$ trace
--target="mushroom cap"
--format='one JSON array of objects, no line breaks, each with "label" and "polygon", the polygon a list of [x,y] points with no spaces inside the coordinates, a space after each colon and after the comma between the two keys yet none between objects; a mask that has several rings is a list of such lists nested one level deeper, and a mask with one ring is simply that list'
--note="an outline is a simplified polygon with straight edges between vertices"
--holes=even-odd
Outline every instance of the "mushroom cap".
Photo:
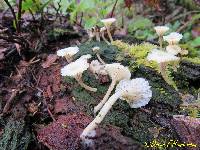
[{"label": "mushroom cap", "polygon": [[179,33],[175,32],[170,33],[169,35],[165,36],[163,36],[164,41],[166,41],[170,44],[178,44],[178,43],[183,37],[183,35]]},{"label": "mushroom cap", "polygon": [[125,100],[128,102],[131,108],[138,108],[144,106],[148,104],[152,96],[152,92],[150,88],[151,88],[148,81],[143,78],[138,78],[130,80],[125,79],[120,81],[116,88],[115,92],[122,92],[122,97],[121,95],[120,99]]},{"label": "mushroom cap", "polygon": [[102,19],[101,22],[105,24],[103,25],[107,26],[105,27],[109,26],[117,20],[114,18],[108,18],[106,19]]},{"label": "mushroom cap", "polygon": [[181,53],[181,48],[177,45],[169,45],[166,47],[166,51],[174,55],[178,55],[176,54]]},{"label": "mushroom cap", "polygon": [[61,75],[64,76],[69,76],[74,77],[79,74],[81,74],[86,70],[88,69],[89,65],[89,63],[83,59],[79,59],[81,60],[76,60],[76,61],[71,63],[67,65],[63,68],[61,70]]},{"label": "mushroom cap", "polygon": [[148,54],[147,59],[149,61],[156,61],[157,63],[170,62],[174,61],[178,61],[180,58],[173,55],[173,54],[166,52],[156,49],[154,49]]},{"label": "mushroom cap", "polygon": [[77,61],[82,60],[86,60],[86,61],[91,58],[93,57],[89,54],[85,54],[87,55],[82,55],[81,57],[77,59]]},{"label": "mushroom cap", "polygon": [[100,49],[100,47],[96,46],[92,48],[93,52],[95,52],[95,53],[99,51]]},{"label": "mushroom cap", "polygon": [[119,80],[126,79],[130,79],[131,75],[130,71],[129,71],[128,67],[126,67],[122,65],[119,63],[113,63],[111,64],[107,64],[105,65],[105,69],[108,73],[112,80],[121,81]]},{"label": "mushroom cap", "polygon": [[107,73],[103,66],[104,65],[100,65],[102,64],[97,60],[92,60],[94,61],[91,61],[89,68],[89,70],[93,73],[104,75],[107,75]]},{"label": "mushroom cap", "polygon": [[80,49],[76,46],[77,47],[70,47],[62,49],[57,51],[57,55],[60,56],[64,57],[65,56],[67,55],[72,56],[76,54],[79,50]]},{"label": "mushroom cap", "polygon": [[160,36],[164,35],[169,29],[169,27],[165,26],[157,26],[153,28],[155,29],[157,34]]}]

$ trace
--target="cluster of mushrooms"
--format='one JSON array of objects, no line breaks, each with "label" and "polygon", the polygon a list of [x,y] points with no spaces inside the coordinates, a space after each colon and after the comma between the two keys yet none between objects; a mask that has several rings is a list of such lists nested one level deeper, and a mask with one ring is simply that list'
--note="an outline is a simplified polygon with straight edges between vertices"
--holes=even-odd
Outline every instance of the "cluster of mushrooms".
[{"label": "cluster of mushrooms", "polygon": [[[159,66],[159,70],[161,74],[167,83],[171,85],[170,80],[169,80],[167,75],[166,72],[168,64],[175,62],[179,62],[180,58],[179,56],[182,55],[187,55],[188,51],[186,50],[182,50],[180,46],[178,44],[181,39],[182,39],[183,35],[179,33],[175,32],[170,33],[169,35],[165,36],[163,35],[170,29],[166,26],[156,26],[154,29],[159,37],[160,49],[154,49],[148,54],[147,59],[149,61],[153,61],[157,62],[158,66]],[[163,46],[163,41],[166,41],[168,44],[164,50]]]},{"label": "cluster of mushrooms", "polygon": [[[88,70],[95,75],[109,75],[112,81],[103,99],[98,105],[94,107],[94,112],[95,114],[99,111],[95,118],[84,130],[80,136],[84,143],[90,143],[90,138],[95,136],[95,129],[101,122],[104,118],[113,105],[119,98],[128,102],[131,108],[137,108],[147,105],[150,100],[152,96],[152,92],[150,88],[149,82],[143,78],[131,79],[131,74],[129,69],[119,63],[106,64],[101,58],[98,52],[99,52],[100,48],[99,47],[95,47],[92,49],[94,53],[97,56],[98,60],[93,60],[89,62],[92,57],[90,54],[84,55],[78,59],[73,61],[73,56],[79,51],[79,47],[71,47],[63,49],[57,51],[57,55],[60,56],[65,57],[68,63],[65,67],[61,69],[61,76],[69,76],[75,78],[78,83],[85,89],[91,92],[96,92],[98,89],[89,86],[84,83],[82,79],[82,75],[84,71]],[[109,31],[109,27],[110,23],[105,22],[112,22],[116,19],[112,18],[102,20],[106,26],[111,43],[112,41],[112,37]],[[110,96],[114,88],[115,90],[114,95]]]},{"label": "cluster of mushrooms", "polygon": [[[93,57],[89,54],[85,55],[74,61],[73,60],[73,56],[79,51],[79,47],[70,47],[56,51],[59,56],[65,57],[68,63],[65,67],[61,69],[61,76],[69,76],[75,78],[78,83],[85,89],[91,92],[96,92],[98,89],[85,84],[82,79],[82,75],[84,71],[88,70],[97,77],[100,75],[108,75],[112,81],[105,95],[101,101],[98,105],[94,107],[94,114],[98,113],[95,118],[84,130],[80,136],[83,142],[91,144],[90,138],[95,137],[95,129],[101,122],[104,118],[113,105],[119,98],[128,102],[131,108],[138,108],[146,105],[150,100],[152,96],[152,92],[150,88],[149,82],[143,78],[131,79],[131,74],[129,69],[119,63],[106,64],[100,56],[99,52],[100,48],[98,47],[93,47],[92,49],[98,60],[88,61]],[[161,74],[166,78],[165,71],[166,67],[169,62],[178,61],[180,58],[176,55],[180,54],[182,55],[187,54],[187,51],[181,49],[178,44],[183,37],[181,34],[174,32],[166,36],[163,35],[170,29],[165,26],[158,26],[154,28],[159,37],[160,49],[154,49],[148,54],[147,59],[149,61],[156,61],[159,65]],[[99,29],[93,28],[89,35],[90,38],[96,37],[96,40],[100,41],[100,36],[108,44],[112,43],[113,41],[110,31],[110,27],[112,23],[116,21],[115,17],[101,20],[105,26]],[[168,45],[164,51],[163,47],[163,41],[167,41]],[[110,42],[104,37],[104,31],[108,31],[107,32]],[[112,96],[111,94],[115,88],[115,92]]]}]

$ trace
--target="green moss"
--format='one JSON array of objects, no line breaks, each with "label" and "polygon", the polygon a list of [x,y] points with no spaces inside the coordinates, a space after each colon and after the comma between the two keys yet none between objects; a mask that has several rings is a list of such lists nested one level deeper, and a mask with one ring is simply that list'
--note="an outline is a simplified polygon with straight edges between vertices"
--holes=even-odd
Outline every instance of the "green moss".
[{"label": "green moss", "polygon": [[200,64],[200,58],[198,57],[191,58],[187,57],[183,57],[183,60],[191,62],[195,64]]},{"label": "green moss", "polygon": [[25,124],[24,120],[15,120],[11,119],[6,125],[4,129],[3,133],[0,139],[0,150],[26,150],[28,146],[31,141],[31,134],[29,130]]}]

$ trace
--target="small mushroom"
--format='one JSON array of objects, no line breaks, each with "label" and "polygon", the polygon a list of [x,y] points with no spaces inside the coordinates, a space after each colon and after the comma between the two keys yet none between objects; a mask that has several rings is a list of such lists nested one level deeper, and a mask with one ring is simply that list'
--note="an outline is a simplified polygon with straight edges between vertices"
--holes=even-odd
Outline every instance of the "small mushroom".
[{"label": "small mushroom", "polygon": [[110,30],[110,27],[112,24],[113,23],[117,20],[114,18],[109,18],[107,19],[102,19],[101,22],[104,23],[105,27],[106,27],[109,38],[112,44],[113,41],[113,38],[112,38]]},{"label": "small mushroom", "polygon": [[67,76],[74,77],[76,80],[81,86],[87,90],[94,92],[98,91],[97,90],[96,88],[93,88],[85,84],[82,79],[82,73],[86,70],[88,69],[89,65],[89,63],[88,63],[86,58],[80,58],[74,62],[71,63],[67,65],[63,68],[61,70],[61,75],[63,76]]},{"label": "small mushroom", "polygon": [[57,51],[57,55],[63,57],[65,57],[68,63],[70,63],[73,59],[72,58],[79,50],[79,48],[77,47],[67,47],[69,48],[65,48]]},{"label": "small mushroom", "polygon": [[180,58],[176,56],[173,55],[173,54],[159,50],[155,49],[154,49],[148,54],[147,59],[149,61],[154,61],[158,63],[159,71],[166,82],[170,85],[172,85],[172,81],[169,79],[166,70],[167,72],[167,67],[168,63],[173,62],[179,62]]},{"label": "small mushroom", "polygon": [[100,30],[100,33],[104,41],[109,45],[110,45],[110,42],[105,38],[104,33],[106,31],[106,27],[102,27]]},{"label": "small mushroom", "polygon": [[104,65],[100,65],[102,64],[97,60],[92,60],[94,61],[91,61],[89,68],[90,71],[94,74],[103,75],[107,75],[107,73],[105,69],[104,70]]},{"label": "small mushroom", "polygon": [[176,55],[180,53],[182,52],[180,51],[182,51],[180,46],[176,45],[169,45],[166,47],[166,51],[174,55]]},{"label": "small mushroom", "polygon": [[93,51],[96,55],[98,59],[101,63],[105,65],[106,64],[101,58],[99,54],[99,52],[100,48],[98,47],[93,47],[92,49]]},{"label": "small mushroom", "polygon": [[84,130],[80,136],[80,137],[83,141],[87,139],[88,136],[89,138],[89,133],[94,130],[97,126],[97,125],[101,123],[101,122],[104,118],[113,105],[119,98],[127,101],[129,104],[131,108],[139,108],[148,104],[152,96],[152,92],[149,85],[148,81],[142,78],[138,78],[130,80],[125,79],[120,81],[116,88],[115,92],[108,100],[102,108],[99,113],[95,118]]},{"label": "small mushroom", "polygon": [[160,49],[162,50],[163,36],[169,29],[169,27],[165,26],[158,26],[154,27],[154,28],[159,37]]},{"label": "small mushroom", "polygon": [[111,64],[107,64],[105,65],[105,69],[108,73],[112,80],[111,85],[109,87],[107,92],[106,93],[106,94],[103,99],[98,105],[94,107],[94,114],[96,114],[96,112],[100,110],[107,100],[115,86],[117,82],[119,82],[121,80],[126,79],[130,79],[131,75],[130,71],[129,71],[128,67],[126,67],[122,65],[119,63],[115,63]]},{"label": "small mushroom", "polygon": [[170,44],[168,45],[174,45],[179,43],[179,42],[183,37],[183,35],[179,33],[175,32],[170,33],[169,35],[165,36],[163,36],[164,41],[166,41]]}]

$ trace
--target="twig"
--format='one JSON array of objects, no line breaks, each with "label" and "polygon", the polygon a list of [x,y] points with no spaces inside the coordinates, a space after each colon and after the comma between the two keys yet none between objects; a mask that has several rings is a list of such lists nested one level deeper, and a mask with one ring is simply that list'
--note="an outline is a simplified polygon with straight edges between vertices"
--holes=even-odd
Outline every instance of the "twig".
[{"label": "twig", "polygon": [[118,0],[116,0],[111,12],[110,16],[112,19],[114,12],[114,11],[116,7]]},{"label": "twig", "polygon": [[13,89],[12,92],[11,96],[8,101],[7,101],[5,106],[4,106],[2,114],[3,114],[3,115],[7,113],[10,108],[11,104],[19,91],[20,90]]},{"label": "twig", "polygon": [[53,115],[49,109],[48,105],[45,98],[43,98],[43,102],[46,107],[49,114],[53,121],[57,121],[56,120]]},{"label": "twig", "polygon": [[17,32],[20,33],[21,31],[21,19],[22,5],[22,0],[19,0],[18,7],[18,18],[17,19],[18,21],[17,26],[18,24],[18,28]]},{"label": "twig", "polygon": [[191,20],[189,20],[183,24],[180,28],[178,28],[177,32],[181,32],[183,30],[187,27],[188,27],[188,26],[191,22]]}]

